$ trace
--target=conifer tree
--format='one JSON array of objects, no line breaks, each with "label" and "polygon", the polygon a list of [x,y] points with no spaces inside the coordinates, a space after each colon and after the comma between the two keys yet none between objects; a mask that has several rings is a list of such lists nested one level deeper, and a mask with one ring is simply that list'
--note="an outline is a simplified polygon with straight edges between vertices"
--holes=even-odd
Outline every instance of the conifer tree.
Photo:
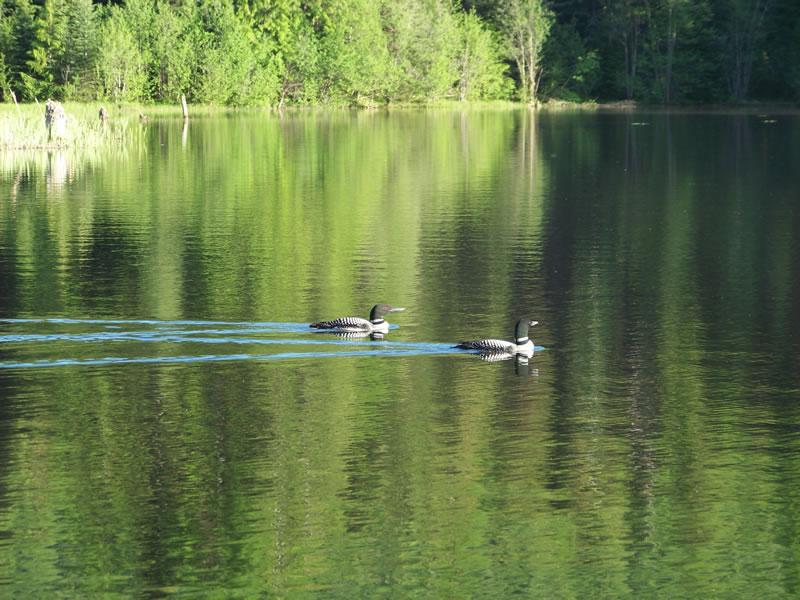
[{"label": "conifer tree", "polygon": [[27,0],[8,0],[7,4],[3,6],[3,47],[0,51],[3,55],[3,60],[5,64],[7,84],[18,96],[33,100],[30,94],[25,94],[24,78],[30,67],[29,62],[33,57],[33,50],[35,46],[36,30],[34,5]]}]

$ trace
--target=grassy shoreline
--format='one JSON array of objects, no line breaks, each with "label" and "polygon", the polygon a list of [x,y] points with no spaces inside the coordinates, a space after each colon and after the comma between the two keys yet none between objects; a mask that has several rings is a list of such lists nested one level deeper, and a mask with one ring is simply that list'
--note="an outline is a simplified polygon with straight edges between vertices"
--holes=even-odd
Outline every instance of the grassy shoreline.
[{"label": "grassy shoreline", "polygon": [[[0,150],[51,150],[65,148],[96,148],[121,141],[128,137],[131,129],[151,118],[160,119],[182,118],[182,108],[176,104],[133,104],[109,105],[99,102],[82,103],[68,102],[63,105],[68,118],[67,137],[57,140],[48,140],[44,120],[44,104],[0,104]],[[800,114],[800,107],[793,104],[759,103],[715,105],[651,105],[628,101],[606,102],[573,102],[550,100],[534,106],[512,101],[468,102],[446,100],[429,103],[397,103],[367,107],[312,105],[286,107],[280,110],[273,107],[234,107],[211,105],[193,105],[189,107],[190,118],[241,113],[295,114],[338,111],[449,110],[516,110],[527,109],[545,112],[634,112],[696,114],[710,113],[723,114]],[[99,118],[100,106],[106,106],[109,118],[103,123]]]},{"label": "grassy shoreline", "polygon": [[[0,104],[0,151],[77,149],[98,148],[119,143],[131,137],[133,131],[150,118],[182,118],[181,106],[171,105],[145,105],[135,104],[113,105],[100,102],[67,102],[63,104],[67,119],[66,135],[62,138],[49,140],[44,118],[45,103]],[[235,110],[228,107],[208,106],[192,106],[190,114],[194,116],[206,116],[229,113]],[[106,107],[107,119],[103,122],[99,116],[100,107]]]},{"label": "grassy shoreline", "polygon": [[89,104],[66,103],[65,108],[67,119],[66,135],[62,138],[49,140],[44,118],[44,104],[21,104],[17,106],[8,104],[0,105],[0,150],[50,150],[68,148],[92,148],[115,142],[125,138],[130,120],[117,118],[103,123],[99,117],[99,105]]}]

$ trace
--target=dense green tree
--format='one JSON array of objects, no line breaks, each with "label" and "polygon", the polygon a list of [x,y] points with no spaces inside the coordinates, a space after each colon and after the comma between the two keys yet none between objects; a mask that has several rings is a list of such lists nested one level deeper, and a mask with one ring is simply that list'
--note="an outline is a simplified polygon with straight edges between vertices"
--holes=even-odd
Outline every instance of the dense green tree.
[{"label": "dense green tree", "polygon": [[262,66],[272,73],[270,79],[277,81],[277,95],[279,104],[283,105],[287,101],[309,102],[317,99],[318,80],[321,74],[321,67],[319,43],[314,26],[320,24],[320,12],[319,7],[310,2],[306,11],[300,0],[244,0],[241,7],[241,13],[245,22],[258,34],[255,40],[267,62]]},{"label": "dense green tree", "polygon": [[655,50],[661,54],[661,85],[657,86],[661,93],[661,99],[666,103],[692,101],[708,102],[721,100],[723,93],[723,88],[719,76],[718,66],[721,60],[718,44],[712,29],[713,15],[712,8],[707,0],[694,0],[690,2],[672,0],[672,20],[667,27],[660,27],[660,31],[672,32]]},{"label": "dense green tree", "polygon": [[761,97],[800,100],[800,4],[794,0],[776,0],[773,7],[765,17],[763,44],[754,61],[752,85]]},{"label": "dense green tree", "polygon": [[112,7],[110,16],[105,22],[101,30],[98,69],[100,73],[103,94],[117,102],[124,101],[140,101],[147,98],[147,82],[146,63],[137,43],[136,36],[131,29],[123,11],[117,7]]},{"label": "dense green tree", "polygon": [[537,100],[537,94],[542,74],[542,49],[552,25],[554,15],[541,0],[502,0],[498,10],[498,21],[506,41],[508,52],[516,64],[519,77],[519,96],[522,101],[533,102]]},{"label": "dense green tree", "polygon": [[91,0],[64,0],[64,5],[66,28],[61,54],[58,58],[58,64],[64,88],[63,94],[66,99],[88,99],[96,96],[96,64],[98,49],[97,20],[95,10]]},{"label": "dense green tree", "polygon": [[623,59],[617,69],[624,91],[626,99],[634,99],[639,82],[640,72],[640,62],[645,36],[644,30],[648,22],[648,12],[649,6],[646,0],[607,0],[604,13],[605,18],[604,26],[610,38],[621,46]]},{"label": "dense green tree", "polygon": [[28,98],[43,98],[61,95],[61,89],[66,80],[68,74],[64,68],[66,64],[64,60],[69,26],[67,19],[66,0],[46,0],[39,10],[35,22],[35,46],[32,50],[31,57],[27,62],[28,68],[27,72],[22,75],[23,84]]},{"label": "dense green tree", "polygon": [[275,105],[311,103],[370,105],[391,102],[424,102],[447,98],[472,100],[509,97],[513,88],[523,103],[552,98],[578,101],[626,99],[658,103],[740,101],[751,99],[800,99],[800,4],[794,0],[379,0],[133,0],[93,4],[93,0],[0,0],[0,84],[4,99],[10,89],[24,99],[62,98],[87,99],[103,96],[117,100],[176,102],[183,93],[193,102]]},{"label": "dense green tree", "polygon": [[203,103],[242,104],[259,96],[258,91],[252,89],[256,58],[252,47],[248,42],[246,25],[235,13],[232,4],[218,0],[204,0],[196,6],[198,27],[195,34],[198,65],[197,85],[193,92],[196,99]]},{"label": "dense green tree", "polygon": [[9,86],[19,96],[24,90],[23,77],[29,69],[29,62],[33,57],[36,35],[35,8],[33,4],[27,0],[9,0],[7,4],[3,4],[3,45],[2,52],[7,74],[6,78]]},{"label": "dense green tree", "polygon": [[790,65],[786,80],[793,93],[793,98],[800,101],[800,8],[795,3],[793,6],[794,10],[792,14],[788,15],[787,23],[789,23],[790,33],[787,38],[794,41],[783,45],[785,49],[783,54],[786,58],[786,64]]},{"label": "dense green tree", "polygon": [[588,48],[585,41],[578,31],[574,21],[564,23],[555,23],[543,49],[543,62],[546,66],[542,76],[542,92],[545,97],[562,99],[572,101],[580,101],[594,97],[600,76],[600,62],[598,50]]},{"label": "dense green tree", "polygon": [[6,15],[5,0],[0,0],[0,99],[5,99],[9,85],[9,76],[8,67],[6,59],[6,52],[8,52],[10,45],[10,20]]},{"label": "dense green tree", "polygon": [[456,57],[459,37],[459,30],[452,6],[447,0],[407,0],[403,3],[387,1],[383,4],[384,28],[387,33],[389,53],[392,60],[391,73],[392,87],[391,100],[414,100],[437,99],[454,95],[453,84],[457,80]]},{"label": "dense green tree", "polygon": [[328,3],[320,39],[321,67],[321,81],[320,90],[323,98],[337,102],[341,101],[369,105],[388,97],[391,65],[386,36],[382,25],[380,4],[369,0],[340,0]]},{"label": "dense green tree", "polygon": [[[152,92],[155,99],[166,102],[176,102],[183,93],[192,98],[191,87],[196,67],[195,38],[195,30],[190,14],[183,8],[174,11],[166,1],[158,0],[151,15],[148,6],[142,6],[142,13],[151,19],[152,38],[140,39],[140,44],[144,44],[149,62],[149,70],[153,88]],[[145,1],[135,0],[143,4],[149,4]]]},{"label": "dense green tree", "polygon": [[502,62],[499,44],[491,31],[487,29],[482,20],[473,12],[461,14],[460,25],[460,33],[461,37],[459,51],[456,56],[456,60],[459,78],[458,89],[460,101],[483,98],[508,98],[510,81],[506,76],[507,66]]},{"label": "dense green tree", "polygon": [[766,16],[774,4],[774,0],[720,0],[720,14],[724,16],[724,47],[726,59],[725,75],[731,97],[738,102],[747,96],[751,80],[754,59],[765,34],[764,25]]},{"label": "dense green tree", "polygon": [[5,60],[4,54],[0,50],[0,100],[6,99],[5,98],[9,84],[8,83],[8,69]]}]

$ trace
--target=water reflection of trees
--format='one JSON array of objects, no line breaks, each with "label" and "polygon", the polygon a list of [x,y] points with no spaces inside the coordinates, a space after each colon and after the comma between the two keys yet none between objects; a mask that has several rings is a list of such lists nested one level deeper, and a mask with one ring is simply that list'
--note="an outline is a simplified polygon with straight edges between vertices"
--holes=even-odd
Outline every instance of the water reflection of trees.
[{"label": "water reflection of trees", "polygon": [[[786,372],[760,364],[762,330],[776,331],[788,321],[795,292],[773,282],[773,277],[788,284],[793,269],[774,267],[791,259],[795,234],[773,235],[791,195],[789,180],[774,172],[770,154],[785,152],[794,160],[787,138],[765,132],[755,120],[653,115],[648,128],[619,127],[620,117],[600,117],[580,134],[596,145],[597,163],[587,180],[575,175],[577,159],[554,165],[545,233],[545,270],[549,291],[562,311],[552,316],[556,337],[567,346],[558,358],[556,392],[562,405],[552,420],[558,452],[554,452],[552,486],[582,490],[593,510],[586,524],[609,521],[609,498],[627,498],[624,515],[605,532],[624,531],[629,559],[627,585],[647,592],[653,570],[668,550],[668,561],[688,560],[686,544],[702,542],[713,530],[702,523],[710,516],[697,508],[713,506],[721,488],[734,497],[743,495],[731,486],[742,477],[735,465],[709,464],[709,456],[730,453],[747,435],[748,412],[762,409],[753,396],[753,381],[777,380],[787,386]],[[706,560],[717,560],[712,549],[736,544],[736,536],[755,535],[766,545],[776,532],[757,533],[749,512],[759,492],[752,491],[734,506],[719,506],[715,514],[731,537],[706,548]],[[777,357],[796,356],[797,349],[786,346],[788,329],[774,336]],[[553,144],[581,144],[560,132],[553,135]],[[617,474],[619,452],[628,457],[629,471]],[[708,445],[716,435],[729,439],[721,448]],[[739,417],[721,425],[718,410]],[[626,484],[626,491],[615,488],[614,481]],[[624,134],[624,145],[614,140]]]},{"label": "water reflection of trees", "polygon": [[[375,290],[417,308],[419,333],[455,339],[477,332],[504,334],[522,306],[536,311],[549,342],[535,379],[512,378],[508,366],[438,358],[384,361],[377,370],[357,360],[286,364],[50,371],[43,379],[18,373],[1,383],[11,407],[35,397],[37,412],[17,411],[2,480],[29,497],[6,496],[2,529],[19,531],[1,568],[38,572],[16,590],[29,597],[68,573],[70,589],[162,591],[206,581],[245,592],[315,590],[429,589],[438,597],[456,596],[467,585],[532,594],[557,587],[568,597],[706,589],[707,566],[725,564],[719,553],[751,539],[759,560],[796,571],[787,556],[787,532],[798,528],[788,499],[798,480],[792,428],[798,332],[797,229],[791,173],[771,167],[776,150],[795,165],[794,146],[769,138],[756,122],[653,115],[643,127],[613,115],[542,115],[515,113],[345,113],[315,117],[191,123],[185,148],[180,124],[153,124],[145,162],[121,160],[89,167],[59,187],[41,183],[48,164],[31,167],[24,201],[0,204],[3,311],[45,314],[226,318],[290,320],[370,306]],[[755,590],[746,557],[737,554],[728,589]],[[674,567],[698,565],[694,581],[668,581]],[[768,589],[789,589],[797,576],[791,574]]]}]

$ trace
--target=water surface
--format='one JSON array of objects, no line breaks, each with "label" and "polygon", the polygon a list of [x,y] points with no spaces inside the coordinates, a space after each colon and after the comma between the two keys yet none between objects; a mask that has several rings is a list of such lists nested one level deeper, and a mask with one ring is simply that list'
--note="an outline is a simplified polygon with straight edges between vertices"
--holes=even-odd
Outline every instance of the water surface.
[{"label": "water surface", "polygon": [[[181,121],[151,121],[124,150],[106,155],[3,155],[0,165],[0,589],[8,598],[112,596],[320,597],[796,597],[800,592],[800,228],[796,173],[800,172],[800,117],[788,114],[545,114],[489,110],[248,114]],[[512,336],[515,319],[524,314],[541,321],[531,332],[543,349],[528,363],[488,362],[450,347],[461,339]],[[407,307],[384,340],[334,338],[308,331],[308,322],[348,314],[365,316],[376,301]]]}]

